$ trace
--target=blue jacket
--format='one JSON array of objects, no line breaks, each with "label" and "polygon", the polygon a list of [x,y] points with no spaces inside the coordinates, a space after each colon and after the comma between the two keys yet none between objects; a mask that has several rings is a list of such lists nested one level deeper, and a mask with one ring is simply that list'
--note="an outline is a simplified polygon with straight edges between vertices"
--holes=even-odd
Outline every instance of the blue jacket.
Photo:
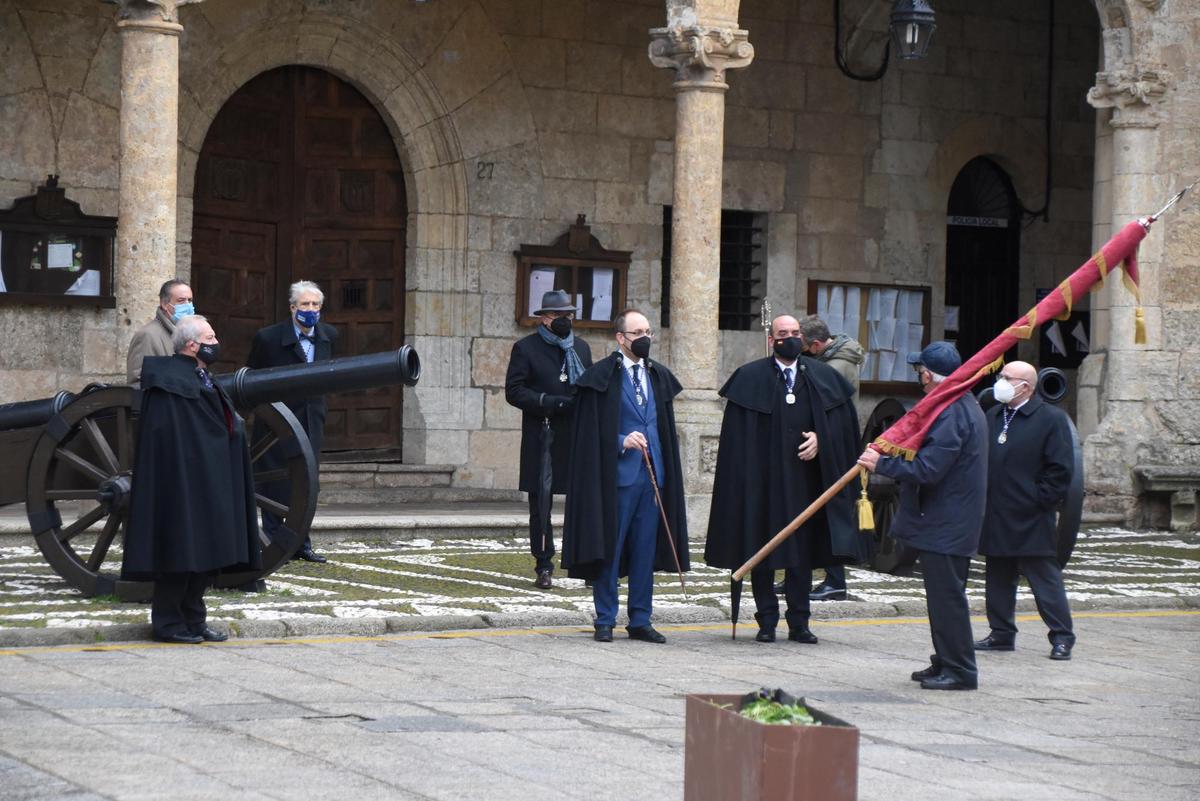
[{"label": "blue jacket", "polygon": [[619,372],[622,391],[617,438],[618,458],[617,462],[618,476],[617,487],[631,486],[647,475],[642,451],[636,448],[624,449],[623,444],[626,436],[635,431],[641,432],[647,439],[655,472],[661,489],[667,477],[664,470],[661,444],[659,436],[655,394],[652,381],[646,380],[647,397],[643,406],[636,404],[636,396],[629,373],[621,367]]},{"label": "blue jacket", "polygon": [[890,529],[891,536],[919,550],[957,556],[973,556],[977,551],[987,498],[987,470],[988,452],[986,420],[977,399],[967,391],[936,418],[914,459],[910,462],[902,457],[882,457],[875,471],[900,483],[899,509]]}]

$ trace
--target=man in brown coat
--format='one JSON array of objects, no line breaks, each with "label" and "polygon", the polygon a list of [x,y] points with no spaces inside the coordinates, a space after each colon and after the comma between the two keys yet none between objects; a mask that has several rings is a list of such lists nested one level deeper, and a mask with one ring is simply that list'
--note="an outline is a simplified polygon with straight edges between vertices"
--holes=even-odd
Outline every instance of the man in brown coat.
[{"label": "man in brown coat", "polygon": [[[860,379],[859,373],[865,358],[863,346],[847,334],[832,335],[826,323],[816,315],[810,315],[800,320],[800,330],[808,353],[833,368],[849,382],[857,395]],[[826,568],[824,580],[811,589],[810,600],[843,600],[847,598],[845,568],[841,565],[834,565]]]},{"label": "man in brown coat", "polygon": [[147,356],[173,356],[172,336],[178,319],[195,314],[191,287],[185,282],[173,279],[163,283],[159,293],[160,302],[154,318],[137,331],[131,340],[127,358],[127,382],[134,385],[140,382],[142,363]]}]

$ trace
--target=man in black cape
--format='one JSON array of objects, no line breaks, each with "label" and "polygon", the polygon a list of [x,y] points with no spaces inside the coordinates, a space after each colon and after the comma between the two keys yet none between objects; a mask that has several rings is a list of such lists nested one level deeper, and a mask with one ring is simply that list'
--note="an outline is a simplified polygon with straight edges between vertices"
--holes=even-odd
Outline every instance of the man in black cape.
[{"label": "man in black cape", "polygon": [[[722,427],[704,558],[710,566],[735,570],[854,465],[858,450],[857,415],[852,400],[853,388],[836,370],[804,354],[797,319],[784,315],[773,320],[770,335],[774,355],[747,363],[736,370],[719,393],[727,400]],[[852,483],[770,554],[751,574],[759,642],[774,642],[780,604],[774,589],[774,571],[785,569],[786,617],[791,641],[813,644],[818,641],[809,629],[809,592],[813,567],[859,562],[867,558],[865,538],[859,532],[853,506],[855,487]]]},{"label": "man in black cape", "polygon": [[[586,370],[578,381],[561,562],[570,577],[592,580],[596,614],[594,639],[611,643],[618,606],[618,578],[629,576],[629,638],[662,644],[666,639],[650,625],[654,571],[689,570],[684,485],[672,399],[683,389],[667,368],[648,359],[652,335],[646,317],[631,308],[619,314],[613,326],[619,350]],[[673,542],[661,520],[644,453],[653,464]]]},{"label": "man in black cape", "polygon": [[163,642],[184,643],[225,640],[228,636],[207,626],[203,595],[212,575],[221,570],[243,571],[261,568],[253,480],[244,424],[227,395],[214,384],[206,366],[216,361],[220,348],[212,328],[203,316],[182,317],[173,334],[174,356],[147,357],[142,364],[142,397],[130,515],[124,546],[122,579],[154,582],[151,616],[154,638]]},{"label": "man in black cape", "polygon": [[992,390],[998,403],[986,412],[989,433],[987,503],[978,553],[986,556],[986,612],[991,632],[973,645],[976,651],[1013,651],[1016,634],[1016,596],[1020,574],[1026,576],[1040,616],[1049,629],[1050,659],[1062,661],[1070,659],[1075,637],[1058,554],[1056,510],[1067,494],[1072,481],[1074,458],[1070,424],[1065,413],[1036,396],[1037,370],[1030,364],[1019,361],[1006,364]]},{"label": "man in black cape", "polygon": [[[551,589],[555,547],[550,518],[551,495],[566,493],[570,441],[569,437],[576,382],[592,361],[589,345],[572,332],[572,318],[575,307],[566,291],[552,290],[543,294],[541,306],[535,313],[540,319],[538,330],[514,343],[506,376],[505,395],[507,403],[522,410],[519,489],[529,494],[530,550],[535,560],[536,587]],[[549,492],[544,492],[542,485],[547,468],[550,472]]]}]

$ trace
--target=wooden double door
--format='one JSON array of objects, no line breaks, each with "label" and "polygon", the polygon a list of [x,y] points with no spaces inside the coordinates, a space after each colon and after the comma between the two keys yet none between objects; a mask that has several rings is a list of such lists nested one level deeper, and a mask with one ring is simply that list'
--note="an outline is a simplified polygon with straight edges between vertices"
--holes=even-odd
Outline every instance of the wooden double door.
[{"label": "wooden double door", "polygon": [[[288,288],[295,280],[314,280],[326,294],[322,320],[338,328],[337,356],[364,354],[398,348],[402,344],[404,325],[406,202],[403,171],[389,131],[374,106],[351,85],[320,69],[292,65],[262,73],[239,89],[218,113],[206,137],[197,167],[192,244],[193,284],[196,309],[212,321],[223,349],[219,372],[243,366],[257,329],[288,318]],[[393,388],[329,396],[324,450],[399,449],[402,440],[401,389]]]}]

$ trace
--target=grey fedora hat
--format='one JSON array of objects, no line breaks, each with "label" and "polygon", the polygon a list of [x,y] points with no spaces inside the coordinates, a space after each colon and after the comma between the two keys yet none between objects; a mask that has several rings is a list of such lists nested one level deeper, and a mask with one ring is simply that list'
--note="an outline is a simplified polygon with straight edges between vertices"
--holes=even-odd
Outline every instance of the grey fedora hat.
[{"label": "grey fedora hat", "polygon": [[576,311],[576,306],[571,301],[569,294],[562,290],[552,290],[543,294],[541,307],[534,312],[535,315],[541,315],[550,312]]}]

